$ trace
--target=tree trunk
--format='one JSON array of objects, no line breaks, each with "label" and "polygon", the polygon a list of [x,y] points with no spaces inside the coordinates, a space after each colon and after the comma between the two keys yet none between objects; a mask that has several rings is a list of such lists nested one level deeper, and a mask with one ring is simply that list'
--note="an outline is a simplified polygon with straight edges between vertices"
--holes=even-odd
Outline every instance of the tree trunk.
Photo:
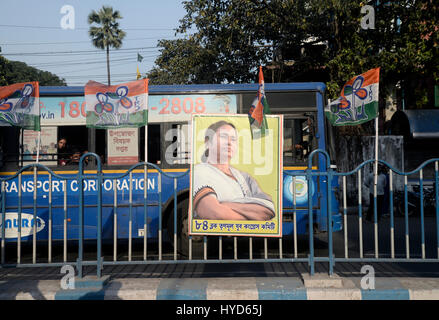
[{"label": "tree trunk", "polygon": [[108,83],[109,87],[111,85],[110,78],[110,72],[109,57],[109,48],[108,43],[106,47],[107,61],[107,71],[108,79]]}]

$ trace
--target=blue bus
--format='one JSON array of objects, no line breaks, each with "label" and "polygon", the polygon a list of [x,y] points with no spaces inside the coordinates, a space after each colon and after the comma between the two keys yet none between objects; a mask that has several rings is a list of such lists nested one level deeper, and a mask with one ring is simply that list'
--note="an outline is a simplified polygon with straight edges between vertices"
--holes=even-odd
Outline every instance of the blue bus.
[{"label": "blue bus", "polygon": [[[47,167],[35,169],[28,165],[36,162],[37,136],[35,132],[9,127],[0,127],[3,158],[0,176],[2,183],[2,210],[5,234],[2,238],[10,242],[73,240],[79,237],[80,184],[84,191],[84,239],[97,239],[97,196],[98,186],[96,161],[93,157],[86,158],[83,164],[84,179],[78,180],[78,158],[88,151],[99,156],[102,167],[102,240],[141,238],[145,239],[172,238],[176,227],[181,252],[187,251],[187,216],[189,199],[190,121],[192,113],[247,114],[258,90],[258,84],[221,84],[216,85],[150,85],[148,101],[149,117],[146,135],[145,127],[112,130],[92,129],[86,127],[85,114],[84,87],[40,87],[41,135],[39,163]],[[307,168],[309,154],[316,149],[326,150],[334,160],[334,137],[331,126],[324,116],[325,96],[325,85],[321,83],[266,83],[265,90],[272,114],[282,114],[284,118],[283,139],[283,235],[304,234],[308,233],[308,193],[312,193],[313,227],[316,232],[326,232],[328,211],[331,210],[333,231],[342,230],[342,221],[337,198],[338,180],[329,181],[331,193],[326,192],[328,183],[324,175],[315,175],[310,186],[304,176],[291,177],[288,172],[304,172]],[[321,154],[312,159],[312,171],[327,171],[326,158]],[[64,155],[56,146],[60,139],[66,139],[69,152]],[[145,147],[149,165],[145,171]],[[331,197],[331,208],[327,207],[327,196]],[[174,201],[176,201],[177,213],[174,220]]]}]

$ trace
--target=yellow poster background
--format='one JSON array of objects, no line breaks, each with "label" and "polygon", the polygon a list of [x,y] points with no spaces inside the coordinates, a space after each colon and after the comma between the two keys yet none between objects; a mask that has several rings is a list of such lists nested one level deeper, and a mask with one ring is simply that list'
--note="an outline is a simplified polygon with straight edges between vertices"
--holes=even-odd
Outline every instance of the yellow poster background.
[{"label": "yellow poster background", "polygon": [[[281,201],[282,191],[282,139],[283,117],[278,115],[266,115],[269,131],[265,136],[252,139],[248,115],[193,115],[192,120],[192,150],[191,173],[191,191],[189,217],[189,232],[193,235],[223,235],[262,236],[271,236],[278,237],[282,235],[281,225],[282,205]],[[202,163],[202,156],[205,151],[205,143],[204,138],[207,128],[212,124],[222,120],[234,125],[238,134],[238,143],[236,153],[231,160],[230,165],[239,170],[247,173],[256,180],[262,191],[271,196],[275,210],[275,217],[267,221],[260,221],[248,220],[242,221],[194,219],[192,210],[193,184],[193,166]]]}]

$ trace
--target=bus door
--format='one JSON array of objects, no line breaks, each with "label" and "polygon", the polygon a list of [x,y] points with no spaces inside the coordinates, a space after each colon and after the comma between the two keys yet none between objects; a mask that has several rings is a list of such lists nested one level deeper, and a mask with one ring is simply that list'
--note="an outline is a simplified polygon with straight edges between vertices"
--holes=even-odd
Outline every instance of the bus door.
[{"label": "bus door", "polygon": [[[317,143],[315,135],[315,120],[316,112],[295,112],[284,115],[284,153],[283,158],[284,172],[305,172],[308,164],[308,157],[311,152],[317,148]],[[295,184],[297,219],[298,234],[302,234],[307,232],[308,210],[308,193],[312,194],[312,205],[315,216],[319,208],[319,182],[317,177],[313,177],[311,185],[308,185],[305,175],[295,176]],[[284,221],[292,221],[293,217],[292,215],[294,206],[293,187],[293,177],[284,173],[284,195],[283,199],[284,205]],[[313,159],[313,170],[316,170],[317,159]]]}]

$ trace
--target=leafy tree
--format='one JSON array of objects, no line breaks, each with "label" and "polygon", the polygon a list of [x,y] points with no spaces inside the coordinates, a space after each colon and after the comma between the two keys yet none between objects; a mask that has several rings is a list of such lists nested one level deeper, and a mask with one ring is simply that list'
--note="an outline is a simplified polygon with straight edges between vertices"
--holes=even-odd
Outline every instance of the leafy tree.
[{"label": "leafy tree", "polygon": [[94,23],[100,26],[90,26],[89,35],[91,38],[94,46],[100,49],[106,50],[107,65],[108,85],[111,85],[110,76],[110,71],[109,48],[112,47],[117,49],[122,46],[122,41],[126,34],[125,32],[120,29],[117,20],[121,19],[122,17],[118,10],[114,11],[112,7],[103,6],[97,13],[94,9],[88,16],[88,23],[91,25]]},{"label": "leafy tree", "polygon": [[148,77],[152,84],[180,84],[203,83],[218,83],[215,70],[213,70],[213,65],[208,62],[211,57],[192,37],[188,39],[168,40],[159,40],[159,46],[163,48],[159,57],[155,63],[160,67],[155,67],[149,72]]},{"label": "leafy tree", "polygon": [[5,58],[0,56],[0,86],[4,86],[16,83],[34,81],[38,81],[40,86],[66,86],[66,83],[64,79],[61,79],[57,76],[49,72],[37,69],[33,67],[28,66],[26,63],[17,61],[10,61]]},{"label": "leafy tree", "polygon": [[[271,66],[275,82],[298,81],[321,81],[327,83],[329,98],[336,98],[345,82],[355,75],[376,67],[381,66],[381,83],[380,90],[384,96],[394,89],[397,82],[401,83],[407,94],[408,101],[416,101],[419,106],[426,103],[425,81],[438,82],[439,67],[438,58],[438,3],[432,0],[357,1],[345,0],[291,0],[193,0],[184,2],[186,14],[181,20],[177,33],[183,34],[195,30],[190,40],[171,43],[159,42],[162,51],[151,74],[161,78],[162,83],[182,83],[188,78],[192,84],[207,81],[216,83],[227,82],[247,82],[256,80],[258,65]],[[366,4],[374,6],[375,29],[362,30],[361,21],[364,16],[360,9]],[[196,50],[196,54],[184,55],[190,51],[189,45]],[[200,70],[215,73],[208,75]]]}]

